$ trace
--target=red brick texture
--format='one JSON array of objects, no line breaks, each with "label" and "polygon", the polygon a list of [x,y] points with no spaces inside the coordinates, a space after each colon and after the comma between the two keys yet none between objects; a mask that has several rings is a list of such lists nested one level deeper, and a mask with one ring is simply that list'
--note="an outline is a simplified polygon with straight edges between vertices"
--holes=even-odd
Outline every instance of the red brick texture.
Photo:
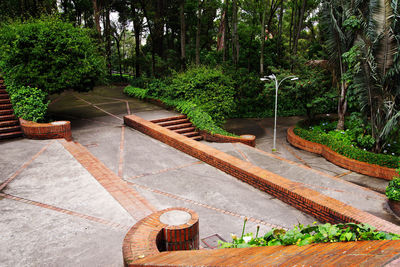
[{"label": "red brick texture", "polygon": [[391,168],[384,167],[377,165],[350,159],[335,152],[328,147],[327,146],[305,140],[298,136],[293,131],[294,127],[290,127],[287,132],[287,139],[290,144],[301,149],[314,153],[321,155],[329,161],[339,166],[347,169],[353,171],[370,176],[381,178],[388,180],[392,180],[397,174],[396,170]]},{"label": "red brick texture", "polygon": [[255,143],[256,137],[253,135],[244,135],[240,137],[234,137],[217,134],[211,134],[205,131],[200,131],[200,135],[202,136],[204,140],[212,142],[223,143],[242,143],[250,146],[255,147]]},{"label": "red brick texture", "polygon": [[187,251],[167,252],[137,260],[133,266],[283,266],[372,266],[399,266],[400,245],[400,241],[385,241],[366,241],[316,244],[304,246],[280,246],[248,248],[226,249]]},{"label": "red brick texture", "polygon": [[225,153],[199,142],[194,141],[184,136],[177,134],[155,124],[133,115],[124,117],[125,124],[138,130],[177,149],[203,161],[261,190],[300,210],[313,216],[321,222],[340,223],[346,222],[367,223],[381,230],[400,234],[400,227],[391,223],[332,198],[310,189],[300,183],[294,182]]},{"label": "red brick texture", "polygon": [[24,136],[31,139],[56,139],[63,138],[69,141],[72,140],[71,123],[68,121],[57,122],[51,123],[37,123],[25,120],[20,118],[20,123]]},{"label": "red brick texture", "polygon": [[[125,266],[135,266],[134,261],[149,256],[159,254],[164,251],[191,250],[197,250],[199,247],[199,217],[194,211],[184,208],[169,208],[152,214],[141,220],[132,227],[124,238],[123,247],[123,255]],[[174,210],[178,210],[187,212],[191,215],[191,219],[186,224],[175,226],[166,225],[160,221],[160,216],[165,213]]]}]

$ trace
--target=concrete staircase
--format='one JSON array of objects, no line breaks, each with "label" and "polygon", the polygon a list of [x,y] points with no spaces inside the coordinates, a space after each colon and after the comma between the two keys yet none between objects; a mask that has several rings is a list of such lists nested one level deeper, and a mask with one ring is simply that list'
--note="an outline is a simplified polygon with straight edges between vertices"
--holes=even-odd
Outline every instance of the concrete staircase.
[{"label": "concrete staircase", "polygon": [[21,137],[22,133],[18,118],[14,114],[14,112],[10,101],[9,96],[5,89],[4,80],[0,78],[0,140]]},{"label": "concrete staircase", "polygon": [[199,133],[194,126],[189,120],[186,115],[182,115],[178,116],[160,119],[150,121],[152,122],[168,129],[192,139],[198,141],[202,140],[203,138]]}]

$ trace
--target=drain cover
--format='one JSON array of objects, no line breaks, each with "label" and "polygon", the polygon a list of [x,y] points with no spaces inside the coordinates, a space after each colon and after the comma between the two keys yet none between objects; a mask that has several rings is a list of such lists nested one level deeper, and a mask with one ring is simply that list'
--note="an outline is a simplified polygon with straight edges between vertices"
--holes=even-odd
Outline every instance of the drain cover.
[{"label": "drain cover", "polygon": [[88,144],[84,144],[85,147],[89,148],[94,147],[98,147],[98,143],[90,143]]},{"label": "drain cover", "polygon": [[225,240],[217,234],[215,234],[208,237],[201,239],[201,241],[205,244],[206,248],[211,249],[216,249],[218,246],[218,241],[220,240],[224,242],[226,242],[226,240]]}]

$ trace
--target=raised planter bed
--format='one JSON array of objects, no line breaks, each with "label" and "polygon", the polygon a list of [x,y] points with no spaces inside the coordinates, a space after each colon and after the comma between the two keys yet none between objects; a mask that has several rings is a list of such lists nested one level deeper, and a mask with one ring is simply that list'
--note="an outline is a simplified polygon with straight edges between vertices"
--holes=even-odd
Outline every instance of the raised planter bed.
[{"label": "raised planter bed", "polygon": [[[225,143],[235,143],[239,142],[250,146],[255,147],[255,143],[256,137],[253,135],[242,135],[239,137],[235,137],[218,134],[212,134],[207,132],[203,130],[198,131],[203,138],[203,139],[210,142]],[[144,100],[148,102],[156,105],[166,109],[173,109],[162,101],[158,99],[146,99]]]},{"label": "raised planter bed", "polygon": [[56,139],[63,138],[69,141],[72,140],[71,123],[68,121],[57,121],[50,123],[38,123],[30,121],[25,120],[20,118],[20,123],[24,136],[31,139]]},{"label": "raised planter bed", "polygon": [[290,144],[298,148],[314,153],[321,155],[326,159],[331,162],[339,166],[349,170],[370,176],[381,178],[387,180],[392,180],[397,174],[396,170],[391,168],[384,167],[377,165],[359,161],[352,159],[346,157],[335,152],[328,147],[324,145],[308,141],[296,135],[293,131],[294,127],[290,127],[287,132],[287,139]]}]

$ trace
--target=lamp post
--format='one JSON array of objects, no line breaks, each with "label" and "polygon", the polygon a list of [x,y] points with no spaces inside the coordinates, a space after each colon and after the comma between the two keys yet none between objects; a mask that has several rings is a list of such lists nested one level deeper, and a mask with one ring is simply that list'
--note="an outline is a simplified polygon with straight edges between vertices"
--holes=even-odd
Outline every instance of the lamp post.
[{"label": "lamp post", "polygon": [[290,79],[293,81],[298,80],[299,78],[295,76],[290,76],[286,77],[279,82],[275,74],[273,74],[260,79],[263,81],[270,80],[274,80],[275,82],[276,91],[275,98],[275,110],[274,127],[273,146],[272,150],[273,152],[276,151],[276,133],[277,117],[277,113],[278,95],[278,90],[283,81]]}]

